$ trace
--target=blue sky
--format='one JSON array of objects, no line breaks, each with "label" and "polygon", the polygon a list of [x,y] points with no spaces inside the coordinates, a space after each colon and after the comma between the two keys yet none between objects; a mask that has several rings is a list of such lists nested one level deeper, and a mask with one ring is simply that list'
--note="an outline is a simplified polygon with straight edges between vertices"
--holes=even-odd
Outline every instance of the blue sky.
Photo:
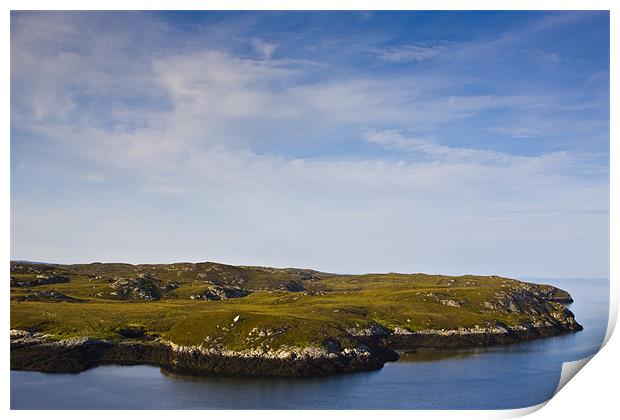
[{"label": "blue sky", "polygon": [[601,277],[609,275],[609,14],[596,12],[12,12],[11,23],[11,258],[61,262],[120,261],[130,262],[217,261],[228,263],[310,267],[335,272],[376,272],[380,271],[497,274],[515,276]]}]

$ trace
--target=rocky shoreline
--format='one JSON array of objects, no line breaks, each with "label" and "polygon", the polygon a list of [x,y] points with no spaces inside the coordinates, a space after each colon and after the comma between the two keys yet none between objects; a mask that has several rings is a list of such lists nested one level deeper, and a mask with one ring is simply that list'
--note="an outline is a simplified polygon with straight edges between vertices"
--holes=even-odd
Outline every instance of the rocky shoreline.
[{"label": "rocky shoreline", "polygon": [[20,330],[11,330],[11,369],[61,373],[77,373],[102,364],[147,364],[156,365],[181,374],[196,375],[249,376],[313,376],[381,369],[386,362],[399,360],[397,350],[409,350],[423,347],[440,348],[465,348],[507,344],[575,332],[583,328],[570,316],[553,322],[547,319],[534,324],[514,326],[501,325],[447,330],[424,330],[413,332],[400,329],[390,331],[379,326],[373,328],[371,334],[358,334],[359,344],[355,347],[341,348],[338,343],[326,339],[321,346],[300,348],[290,347],[267,351],[255,349],[237,351],[214,347],[182,346],[163,339],[110,341],[84,337],[58,341],[54,340],[48,335]]},{"label": "rocky shoreline", "polygon": [[16,330],[11,330],[11,370],[31,370],[45,372],[57,372],[76,373],[101,364],[154,364],[180,373],[200,375],[263,376],[307,376],[371,370],[381,368],[385,362],[397,360],[398,354],[387,349],[372,348],[363,344],[353,348],[339,348],[328,341],[321,347],[289,348],[266,352],[256,349],[237,351],[218,348],[206,348],[194,346],[181,346],[165,340],[132,340],[114,341],[86,338],[87,337],[56,341],[43,334]]}]

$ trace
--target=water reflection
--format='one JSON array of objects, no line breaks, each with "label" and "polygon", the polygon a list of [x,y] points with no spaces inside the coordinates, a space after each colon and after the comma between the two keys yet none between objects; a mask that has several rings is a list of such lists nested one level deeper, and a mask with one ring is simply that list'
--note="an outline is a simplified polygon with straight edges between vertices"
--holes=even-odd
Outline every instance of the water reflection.
[{"label": "water reflection", "polygon": [[399,359],[397,363],[405,363],[428,362],[449,359],[467,358],[484,353],[489,349],[482,347],[476,347],[478,348],[458,349],[421,348],[418,349],[404,350],[399,351]]}]

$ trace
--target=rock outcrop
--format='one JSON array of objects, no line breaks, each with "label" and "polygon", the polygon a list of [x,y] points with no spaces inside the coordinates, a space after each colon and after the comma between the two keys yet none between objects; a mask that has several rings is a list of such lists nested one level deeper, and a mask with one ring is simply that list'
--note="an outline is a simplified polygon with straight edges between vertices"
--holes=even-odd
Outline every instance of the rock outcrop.
[{"label": "rock outcrop", "polygon": [[221,286],[213,285],[206,290],[200,293],[191,294],[189,299],[198,300],[207,300],[211,301],[220,300],[225,300],[235,298],[239,298],[244,297],[251,293],[251,292],[238,287],[225,287]]},{"label": "rock outcrop", "polygon": [[70,281],[68,277],[56,275],[37,274],[39,275],[32,277],[23,278],[25,277],[11,277],[11,281],[10,283],[11,287],[33,287],[37,286],[53,284],[62,283],[66,283]]},{"label": "rock outcrop", "polygon": [[150,301],[159,300],[162,296],[162,294],[178,287],[178,284],[171,282],[164,282],[148,274],[141,273],[135,278],[129,278],[115,277],[109,287],[115,290],[109,294],[117,299],[132,300],[141,300]]},{"label": "rock outcrop", "polygon": [[68,296],[65,294],[57,291],[53,291],[41,290],[42,291],[37,291],[23,295],[18,296],[12,299],[18,301],[35,301],[58,302],[80,302],[81,300]]}]

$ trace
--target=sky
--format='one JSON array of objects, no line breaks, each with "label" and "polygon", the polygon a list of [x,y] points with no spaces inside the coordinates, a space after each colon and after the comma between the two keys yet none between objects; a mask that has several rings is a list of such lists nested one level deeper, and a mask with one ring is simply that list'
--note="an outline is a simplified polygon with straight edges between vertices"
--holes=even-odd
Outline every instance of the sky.
[{"label": "sky", "polygon": [[11,12],[11,259],[66,263],[96,262],[162,263],[212,261],[234,264],[311,268],[340,273],[388,272],[557,277],[607,277],[609,273],[609,13],[599,12]]}]

